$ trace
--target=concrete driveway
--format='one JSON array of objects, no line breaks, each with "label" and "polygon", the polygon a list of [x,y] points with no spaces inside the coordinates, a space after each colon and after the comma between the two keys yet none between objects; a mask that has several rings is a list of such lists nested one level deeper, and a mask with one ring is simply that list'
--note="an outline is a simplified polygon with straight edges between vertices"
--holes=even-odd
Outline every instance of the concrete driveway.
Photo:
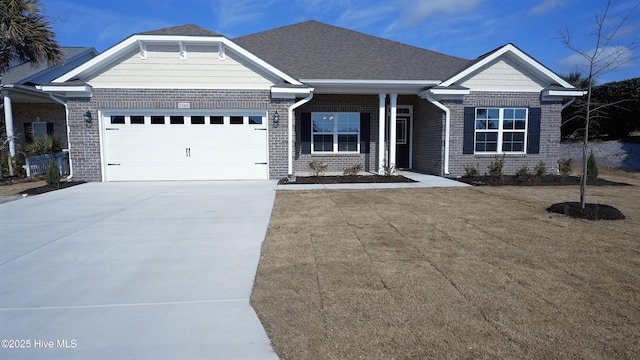
[{"label": "concrete driveway", "polygon": [[90,183],[0,205],[0,359],[277,359],[264,330],[249,302],[262,244],[273,205],[275,182],[269,181],[231,182]]}]

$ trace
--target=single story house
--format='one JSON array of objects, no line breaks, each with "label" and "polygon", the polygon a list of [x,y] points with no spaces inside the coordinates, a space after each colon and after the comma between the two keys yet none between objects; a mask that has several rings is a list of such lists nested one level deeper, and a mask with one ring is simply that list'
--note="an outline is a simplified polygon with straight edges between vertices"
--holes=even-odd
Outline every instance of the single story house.
[{"label": "single story house", "polygon": [[496,155],[505,155],[505,172],[512,173],[523,165],[534,167],[540,160],[553,169],[559,157],[561,110],[570,100],[584,94],[511,43],[506,44],[471,61],[314,21],[309,21],[232,39],[191,24],[135,34],[39,88],[66,99],[70,154],[74,178],[92,181],[275,179],[308,172],[310,161],[327,163],[329,172],[342,172],[345,168],[361,164],[366,172],[384,173],[385,169],[409,169],[442,176],[463,174],[465,165],[478,165],[481,173]]},{"label": "single story house", "polygon": [[95,48],[73,47],[62,47],[63,63],[53,66],[30,63],[17,64],[4,73],[0,74],[0,91],[2,98],[0,117],[0,124],[4,128],[4,132],[0,137],[7,140],[8,148],[3,150],[3,155],[7,149],[12,157],[19,153],[24,146],[32,141],[34,137],[44,136],[48,134],[54,134],[59,137],[63,144],[67,147],[67,123],[65,105],[65,99],[58,97],[53,94],[40,90],[36,86],[48,83],[67,72],[97,55]]}]

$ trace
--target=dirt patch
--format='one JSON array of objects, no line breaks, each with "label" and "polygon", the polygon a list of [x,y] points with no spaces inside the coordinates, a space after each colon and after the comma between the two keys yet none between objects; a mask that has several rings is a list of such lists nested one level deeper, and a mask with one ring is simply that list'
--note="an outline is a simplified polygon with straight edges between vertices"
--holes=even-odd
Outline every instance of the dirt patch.
[{"label": "dirt patch", "polygon": [[37,187],[24,190],[22,193],[30,195],[36,195],[48,192],[62,189],[82,184],[87,183],[84,181],[72,181],[68,182],[62,182],[57,185],[45,185]]},{"label": "dirt patch", "polygon": [[[278,191],[251,300],[279,356],[284,359],[411,358],[524,358],[638,359],[640,355],[640,280],[638,255],[640,251],[640,193],[626,186],[596,186],[587,188],[588,202],[606,202],[624,211],[626,219],[614,222],[592,222],[547,212],[549,206],[560,201],[572,201],[579,197],[579,186],[504,187],[481,187],[357,190]],[[615,180],[639,186],[640,173],[614,172]]]},{"label": "dirt patch", "polygon": [[0,196],[9,196],[25,194],[31,195],[35,195],[57,190],[85,183],[84,181],[64,181],[57,185],[47,185],[43,177],[27,178],[21,177],[16,177],[12,178],[3,178],[0,182]]},{"label": "dirt patch", "polygon": [[415,182],[415,181],[400,175],[391,176],[371,175],[349,175],[347,176],[298,176],[295,182],[291,182],[286,178],[280,180],[279,185],[313,184],[328,184],[351,183],[402,183]]}]

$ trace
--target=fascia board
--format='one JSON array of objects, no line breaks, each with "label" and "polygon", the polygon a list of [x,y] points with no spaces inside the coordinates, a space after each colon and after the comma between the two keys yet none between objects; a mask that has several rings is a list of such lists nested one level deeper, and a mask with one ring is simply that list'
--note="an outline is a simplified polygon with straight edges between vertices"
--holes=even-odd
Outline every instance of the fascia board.
[{"label": "fascia board", "polygon": [[548,97],[579,97],[583,96],[587,94],[587,91],[581,90],[571,90],[567,89],[569,90],[551,90],[543,91],[543,96]]},{"label": "fascia board", "polygon": [[315,88],[314,92],[320,94],[324,93],[349,94],[374,94],[387,93],[410,94],[416,94],[425,89],[440,84],[440,80],[349,80],[317,79],[301,79],[302,82]]},{"label": "fascia board", "polygon": [[299,88],[279,87],[275,86],[271,88],[271,93],[273,98],[284,99],[294,99],[297,97],[305,97],[315,90],[312,88],[305,88],[303,89]]},{"label": "fascia board", "polygon": [[61,83],[77,78],[94,71],[108,64],[119,56],[137,47],[139,41],[147,43],[183,42],[189,44],[209,44],[222,43],[225,47],[230,49],[237,53],[242,57],[262,68],[266,71],[294,85],[302,85],[299,81],[281,71],[228,39],[224,37],[212,37],[165,35],[135,35],[126,39],[119,43],[75,69],[57,78],[52,82]]},{"label": "fascia board", "polygon": [[476,72],[484,66],[507,53],[511,53],[515,58],[523,64],[539,74],[564,87],[573,88],[573,86],[544,66],[511,44],[508,44],[493,53],[475,64],[442,83],[441,86],[449,86],[475,72]]}]

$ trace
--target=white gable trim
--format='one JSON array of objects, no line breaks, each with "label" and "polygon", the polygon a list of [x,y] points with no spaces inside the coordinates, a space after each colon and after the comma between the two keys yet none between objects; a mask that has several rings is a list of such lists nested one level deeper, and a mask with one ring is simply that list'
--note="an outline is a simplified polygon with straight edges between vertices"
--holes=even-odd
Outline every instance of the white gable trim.
[{"label": "white gable trim", "polygon": [[80,79],[110,64],[121,56],[135,48],[140,48],[141,57],[145,55],[146,45],[153,43],[161,43],[190,44],[217,44],[222,47],[222,57],[224,57],[224,52],[229,49],[235,52],[248,61],[269,73],[293,85],[302,85],[299,81],[288,75],[226,38],[221,36],[213,36],[209,37],[195,36],[141,35],[133,35],[112,47],[89,61],[52,81],[55,83],[63,83],[70,80],[76,79]]},{"label": "white gable trim", "polygon": [[551,83],[555,83],[564,87],[571,88],[574,87],[553,72],[531,57],[520,50],[512,44],[507,44],[461,72],[455,75],[451,78],[443,82],[440,86],[449,86],[467,77],[472,74],[478,72],[483,67],[500,57],[506,54],[510,54],[533,72],[538,74],[543,78],[548,79]]}]

